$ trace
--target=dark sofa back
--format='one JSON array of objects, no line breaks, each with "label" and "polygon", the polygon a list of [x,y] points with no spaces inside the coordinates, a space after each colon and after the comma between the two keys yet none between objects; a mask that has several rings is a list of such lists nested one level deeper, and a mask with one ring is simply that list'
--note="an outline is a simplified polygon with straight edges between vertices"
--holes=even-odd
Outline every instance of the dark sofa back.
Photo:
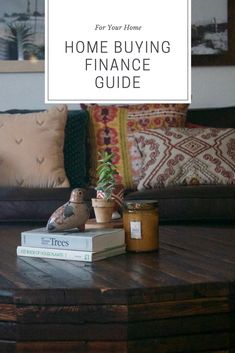
[{"label": "dark sofa back", "polygon": [[187,122],[198,124],[206,126],[224,128],[235,128],[235,107],[226,107],[224,108],[217,108],[193,109],[188,111],[187,118]]}]

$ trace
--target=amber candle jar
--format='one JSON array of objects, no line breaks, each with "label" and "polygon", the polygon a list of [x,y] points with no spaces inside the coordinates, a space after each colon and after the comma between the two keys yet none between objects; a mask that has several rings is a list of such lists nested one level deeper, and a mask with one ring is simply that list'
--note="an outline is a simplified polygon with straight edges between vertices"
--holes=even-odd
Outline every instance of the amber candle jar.
[{"label": "amber candle jar", "polygon": [[159,236],[158,227],[159,223],[158,206],[158,201],[142,200],[134,200],[132,201],[125,201],[125,207],[123,213],[123,226],[124,226],[127,250],[132,251],[138,252],[153,251],[158,249],[159,245]]}]

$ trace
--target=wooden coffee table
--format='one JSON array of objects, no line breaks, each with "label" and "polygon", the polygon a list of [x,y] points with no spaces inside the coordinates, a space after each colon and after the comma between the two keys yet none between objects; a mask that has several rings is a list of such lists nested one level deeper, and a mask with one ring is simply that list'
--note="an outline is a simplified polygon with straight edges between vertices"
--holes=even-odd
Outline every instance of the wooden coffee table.
[{"label": "wooden coffee table", "polygon": [[106,353],[207,352],[235,352],[235,226],[160,226],[160,249],[158,253],[122,255],[94,263],[89,263],[16,257],[16,247],[20,242],[20,232],[33,226],[0,225],[1,248],[0,265],[0,352],[35,353]]}]

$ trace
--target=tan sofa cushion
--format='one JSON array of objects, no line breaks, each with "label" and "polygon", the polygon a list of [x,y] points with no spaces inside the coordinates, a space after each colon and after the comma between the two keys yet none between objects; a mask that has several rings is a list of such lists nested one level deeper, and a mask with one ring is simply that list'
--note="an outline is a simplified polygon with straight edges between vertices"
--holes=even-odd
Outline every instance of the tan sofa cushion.
[{"label": "tan sofa cushion", "polygon": [[64,157],[63,153],[64,139],[64,130],[67,118],[67,106],[63,105],[64,106],[54,107],[47,111],[27,114],[4,114],[0,115],[0,186],[37,187],[43,188],[60,187],[68,187],[69,183],[64,168]]}]

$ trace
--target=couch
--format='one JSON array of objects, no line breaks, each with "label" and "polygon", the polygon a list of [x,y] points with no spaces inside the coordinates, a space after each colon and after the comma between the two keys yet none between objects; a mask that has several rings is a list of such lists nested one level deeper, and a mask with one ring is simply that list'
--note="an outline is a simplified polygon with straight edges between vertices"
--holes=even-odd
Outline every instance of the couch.
[{"label": "couch", "polygon": [[[33,221],[46,222],[52,212],[63,203],[68,200],[72,188],[77,187],[85,187],[87,191],[86,197],[87,203],[95,194],[95,190],[89,184],[87,159],[89,161],[89,145],[87,139],[87,124],[89,118],[86,111],[69,111],[69,116],[65,130],[65,143],[64,148],[65,168],[67,175],[70,174],[70,187],[56,188],[0,187],[0,222],[29,222]],[[179,221],[233,221],[235,213],[235,185],[190,185],[185,186],[171,186],[164,188],[137,191],[135,190],[125,190],[125,200],[135,199],[158,200],[159,206],[160,220],[164,222]],[[187,114],[187,122],[194,124],[200,124],[204,126],[223,127],[221,128],[235,127],[235,107],[230,107],[226,108],[204,109],[189,110]],[[74,165],[70,149],[76,148],[76,135],[75,130],[83,133],[81,139],[81,143],[78,149],[85,147],[84,154],[85,158],[82,162],[82,165],[78,166],[78,172],[83,170],[83,181],[77,184],[73,177],[74,173],[68,170]],[[84,123],[76,129],[73,124],[76,119]],[[9,114],[16,113],[30,113],[27,111],[17,111],[8,111]]]}]

